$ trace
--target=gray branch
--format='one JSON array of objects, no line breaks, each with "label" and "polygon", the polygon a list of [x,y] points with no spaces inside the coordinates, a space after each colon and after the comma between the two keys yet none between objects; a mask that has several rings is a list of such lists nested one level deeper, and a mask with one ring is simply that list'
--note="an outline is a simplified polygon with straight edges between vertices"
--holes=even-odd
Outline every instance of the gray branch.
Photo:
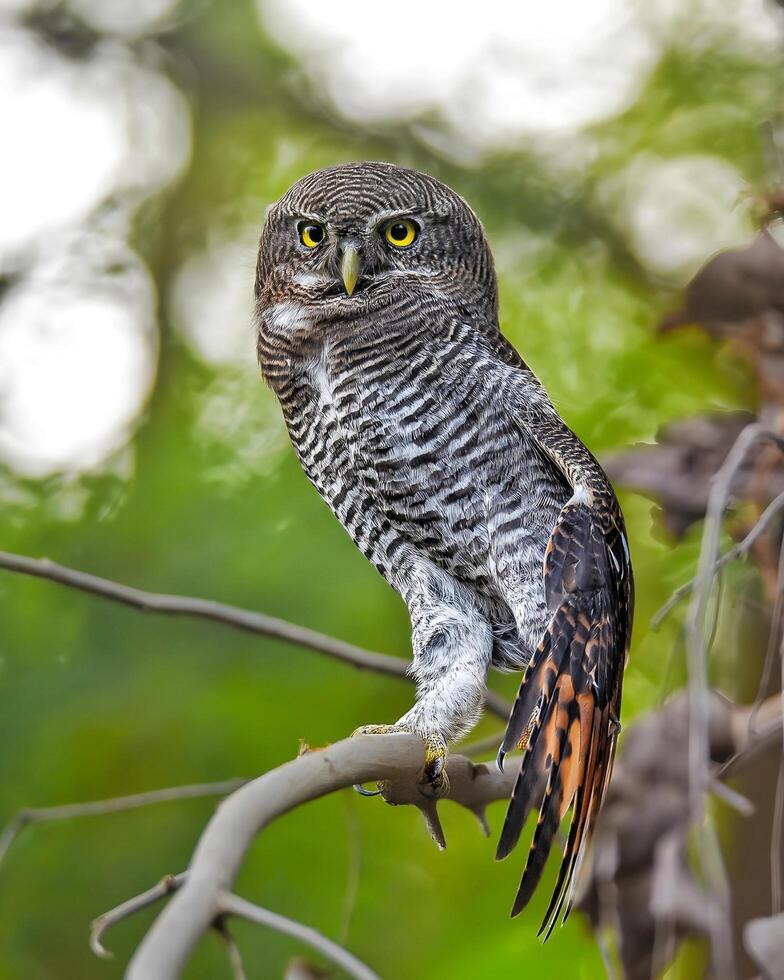
[{"label": "gray branch", "polygon": [[[755,524],[742,540],[730,548],[717,559],[713,568],[713,574],[719,571],[726,565],[737,558],[747,554],[755,543],[767,530],[774,517],[784,510],[784,493],[777,496],[766,508]],[[677,588],[651,619],[651,628],[656,631],[668,615],[680,602],[696,588],[698,580],[694,578]]]},{"label": "gray branch", "polygon": [[[423,741],[409,734],[352,737],[320,750],[311,751],[245,785],[222,802],[200,838],[181,887],[155,921],[130,962],[126,976],[127,980],[172,980],[180,975],[202,935],[222,916],[239,910],[239,899],[226,902],[245,856],[256,835],[274,819],[309,801],[357,783],[379,781],[386,801],[397,804],[410,803],[421,809],[434,836],[441,834],[434,800],[424,795],[420,780],[424,762]],[[475,765],[461,755],[449,758],[450,799],[470,809],[484,823],[484,809],[489,802],[510,797],[514,775],[499,773],[494,766]]]},{"label": "gray branch", "polygon": [[166,896],[171,894],[181,886],[186,876],[184,872],[177,875],[166,875],[153,887],[125,901],[119,905],[97,917],[91,924],[90,947],[95,955],[107,959],[112,958],[113,954],[105,948],[102,941],[104,932],[112,926],[139,911],[159,901]]},{"label": "gray branch", "polygon": [[142,807],[158,803],[229,794],[249,781],[243,778],[235,778],[212,783],[194,784],[171,787],[101,800],[67,804],[48,807],[23,807],[0,833],[0,863],[17,837],[26,826],[35,823],[61,821],[79,817],[103,815]]},{"label": "gray branch", "polygon": [[[408,662],[398,657],[364,649],[325,634],[258,612],[206,599],[145,591],[58,564],[46,558],[41,559],[0,551],[0,569],[44,579],[125,605],[141,611],[208,620],[243,631],[266,636],[319,652],[360,669],[408,680]],[[494,691],[488,690],[485,703],[488,711],[505,720],[509,717],[510,705]]]},{"label": "gray branch", "polygon": [[692,826],[700,830],[695,836],[695,849],[703,876],[720,912],[711,930],[713,965],[718,975],[730,977],[736,974],[731,937],[731,900],[728,881],[714,820],[705,807],[706,792],[711,782],[710,701],[708,654],[716,614],[709,615],[710,595],[721,560],[719,552],[721,531],[736,475],[758,445],[767,441],[781,449],[784,445],[782,438],[757,423],[751,423],[743,429],[715,477],[710,489],[695,583],[685,623],[688,676],[689,722],[689,801]]},{"label": "gray branch", "polygon": [[345,949],[316,930],[294,920],[249,902],[233,894],[224,894],[220,899],[220,905],[224,914],[237,916],[297,939],[323,954],[327,958],[357,980],[380,980],[378,975]]}]

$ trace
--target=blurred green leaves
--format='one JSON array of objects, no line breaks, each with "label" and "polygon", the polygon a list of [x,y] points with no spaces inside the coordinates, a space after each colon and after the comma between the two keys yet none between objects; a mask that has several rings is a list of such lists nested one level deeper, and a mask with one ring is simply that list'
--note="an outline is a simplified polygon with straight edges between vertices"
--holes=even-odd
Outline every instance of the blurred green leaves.
[{"label": "blurred green leaves", "polygon": [[[175,314],[174,289],[185,263],[217,242],[239,242],[248,258],[233,289],[253,288],[253,235],[268,205],[304,172],[350,158],[385,158],[431,171],[465,195],[484,220],[498,262],[503,327],[547,386],[566,419],[598,453],[638,440],[652,440],[660,424],[710,407],[743,407],[750,401],[746,378],[726,368],[705,340],[687,334],[659,341],[652,329],[675,283],[656,278],[635,255],[610,187],[640,155],[713,155],[753,182],[764,173],[755,127],[779,98],[781,72],[734,47],[672,45],[631,109],[574,140],[577,163],[522,148],[499,153],[472,170],[440,157],[403,124],[362,131],[335,117],[303,82],[296,64],[260,33],[251,3],[193,0],[159,42],[166,66],[189,98],[194,128],[192,165],[179,185],[141,206],[134,227],[135,245],[148,262],[160,292],[161,344],[158,381],[131,443],[97,474],[65,475],[37,483],[0,470],[2,547],[59,561],[148,589],[187,593],[248,605],[389,653],[408,650],[409,628],[403,605],[353,547],[302,474],[286,442],[273,400],[254,371],[252,325],[246,331],[249,356],[206,359]],[[300,738],[314,745],[338,739],[361,723],[396,719],[410,702],[407,685],[352,670],[305,651],[206,625],[148,617],[43,583],[2,574],[0,578],[1,813],[8,819],[21,804],[44,805],[260,772],[294,755]],[[507,917],[521,863],[514,857],[500,866],[468,815],[443,808],[449,850],[438,854],[415,813],[338,796],[315,803],[271,828],[251,854],[238,887],[243,895],[336,936],[340,928],[349,864],[347,806],[355,810],[360,828],[361,880],[346,944],[385,977],[474,978],[508,973],[596,978],[604,975],[595,943],[576,916],[544,949],[534,937],[542,903],[512,923]],[[118,959],[98,962],[87,950],[87,925],[95,915],[184,865],[213,804],[193,801],[26,831],[0,868],[0,978],[117,977],[151,913],[119,926],[107,940]],[[626,686],[625,721],[657,702],[678,624],[650,635],[649,617],[694,565],[694,540],[675,547],[653,538],[649,504],[625,498],[638,590],[637,628]],[[250,976],[280,976],[295,943],[240,924],[236,930]],[[229,975],[218,941],[206,944],[187,975],[193,978]],[[206,265],[203,304],[225,287]],[[214,331],[235,339],[238,325],[216,317]],[[493,681],[510,694],[515,677]]]}]

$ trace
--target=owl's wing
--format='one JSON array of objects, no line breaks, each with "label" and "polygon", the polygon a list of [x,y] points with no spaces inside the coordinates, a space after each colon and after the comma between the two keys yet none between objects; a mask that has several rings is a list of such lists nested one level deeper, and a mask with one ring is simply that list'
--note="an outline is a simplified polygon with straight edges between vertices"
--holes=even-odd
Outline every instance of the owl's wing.
[{"label": "owl's wing", "polygon": [[564,921],[569,913],[575,880],[610,775],[618,733],[622,681],[632,622],[633,581],[622,515],[608,481],[597,461],[559,418],[536,381],[522,369],[523,390],[513,384],[507,393],[512,400],[508,407],[544,455],[573,488],[573,495],[563,508],[549,539],[544,566],[545,594],[553,617],[525,672],[499,754],[499,765],[509,749],[524,748],[520,769],[498,845],[497,858],[503,858],[515,847],[531,809],[538,806],[539,816],[512,915],[518,914],[528,903],[540,879],[556,832],[571,808],[571,823],[554,892],[540,929],[548,937],[566,902]]}]

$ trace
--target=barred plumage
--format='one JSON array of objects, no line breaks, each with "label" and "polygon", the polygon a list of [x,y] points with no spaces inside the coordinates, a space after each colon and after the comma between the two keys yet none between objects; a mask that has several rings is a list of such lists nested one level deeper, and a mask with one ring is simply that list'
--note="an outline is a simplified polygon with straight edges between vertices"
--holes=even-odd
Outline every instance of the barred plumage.
[{"label": "barred plumage", "polygon": [[[357,163],[315,172],[296,183],[268,213],[261,238],[256,284],[259,358],[265,378],[278,396],[290,435],[304,470],[363,553],[402,596],[411,613],[416,704],[397,724],[422,735],[428,747],[428,775],[439,784],[446,742],[467,733],[479,714],[489,666],[526,671],[500,755],[523,742],[526,752],[499,846],[499,857],[514,847],[531,806],[540,806],[539,825],[513,913],[524,906],[537,882],[557,828],[571,806],[571,829],[549,918],[558,917],[598,808],[611,764],[619,722],[621,682],[631,624],[632,580],[623,522],[614,494],[599,464],[558,417],[540,384],[498,329],[496,275],[481,225],[467,204],[443,184],[423,174],[381,163]],[[414,231],[414,241],[402,248],[385,231],[391,225]]]}]

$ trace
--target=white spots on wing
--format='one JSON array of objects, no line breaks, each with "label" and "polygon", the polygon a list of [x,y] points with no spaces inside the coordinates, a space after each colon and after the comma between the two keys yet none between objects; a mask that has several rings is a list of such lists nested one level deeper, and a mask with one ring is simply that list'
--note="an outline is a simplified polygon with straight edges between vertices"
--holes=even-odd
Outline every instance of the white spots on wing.
[{"label": "white spots on wing", "polygon": [[577,483],[579,484],[575,484],[573,494],[569,501],[569,504],[582,504],[590,507],[593,503],[593,496],[585,485]]}]

